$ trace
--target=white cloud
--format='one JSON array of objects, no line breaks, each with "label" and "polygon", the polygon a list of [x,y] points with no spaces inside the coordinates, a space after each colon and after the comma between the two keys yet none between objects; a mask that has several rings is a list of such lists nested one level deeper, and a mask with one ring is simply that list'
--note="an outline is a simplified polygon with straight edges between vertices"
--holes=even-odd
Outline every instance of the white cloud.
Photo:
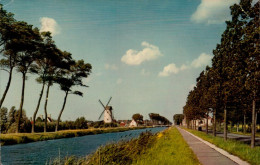
[{"label": "white cloud", "polygon": [[204,66],[210,63],[213,56],[205,53],[202,53],[198,58],[192,61],[191,66],[195,68],[200,68],[198,67]]},{"label": "white cloud", "polygon": [[193,21],[196,23],[216,24],[223,23],[231,18],[230,14],[230,10],[229,7],[234,4],[239,2],[239,0],[201,0],[201,2],[196,11],[192,14],[191,19]]},{"label": "white cloud", "polygon": [[116,83],[119,84],[120,84],[124,81],[120,78],[118,79],[117,79]]},{"label": "white cloud", "polygon": [[145,76],[149,76],[150,74],[150,72],[145,70],[146,69],[142,69],[141,71],[141,75]]},{"label": "white cloud", "polygon": [[110,70],[118,70],[118,67],[114,64],[105,64],[105,69]]},{"label": "white cloud", "polygon": [[189,68],[189,66],[188,66],[184,64],[183,64],[180,68],[181,71],[185,70]]},{"label": "white cloud", "polygon": [[181,70],[173,63],[170,64],[164,67],[163,71],[159,73],[159,76],[162,77],[166,77],[170,75],[171,74],[176,74]]},{"label": "white cloud", "polygon": [[192,64],[185,65],[187,64],[183,64],[179,67],[176,66],[176,64],[172,63],[164,67],[163,71],[161,73],[160,71],[158,76],[162,77],[166,77],[171,75],[172,74],[177,74],[181,71],[188,70],[186,69],[198,68],[204,66],[209,65],[213,56],[205,53],[202,53],[198,58],[193,60],[191,63]]},{"label": "white cloud", "polygon": [[135,50],[131,49],[127,50],[125,55],[121,58],[121,61],[129,65],[139,65],[144,62],[147,61],[154,60],[161,56],[162,56],[162,54],[157,46],[150,44],[149,43],[144,41],[141,45],[145,48],[144,49],[140,51]]},{"label": "white cloud", "polygon": [[41,19],[40,17],[41,29],[40,27],[40,32],[46,32],[48,31],[52,33],[52,37],[53,36],[60,33],[60,28],[56,21],[53,18],[43,17]]}]

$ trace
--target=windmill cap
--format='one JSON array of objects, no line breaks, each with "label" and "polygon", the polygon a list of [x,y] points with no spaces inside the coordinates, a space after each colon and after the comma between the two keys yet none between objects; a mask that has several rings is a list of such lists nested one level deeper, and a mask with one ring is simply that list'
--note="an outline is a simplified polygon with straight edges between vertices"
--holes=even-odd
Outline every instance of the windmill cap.
[{"label": "windmill cap", "polygon": [[106,108],[104,109],[109,110],[113,110],[112,106],[106,106]]}]

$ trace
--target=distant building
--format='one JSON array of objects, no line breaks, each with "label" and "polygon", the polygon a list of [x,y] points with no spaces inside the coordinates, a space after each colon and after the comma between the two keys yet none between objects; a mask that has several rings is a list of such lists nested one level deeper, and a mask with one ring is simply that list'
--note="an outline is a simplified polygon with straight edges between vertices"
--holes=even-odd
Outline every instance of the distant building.
[{"label": "distant building", "polygon": [[133,119],[130,124],[129,127],[137,127],[137,122]]},{"label": "distant building", "polygon": [[[53,121],[51,117],[51,114],[48,114],[47,117],[47,122],[52,122]],[[43,115],[39,115],[39,117],[42,118],[40,119],[44,121],[45,119]]]},{"label": "distant building", "polygon": [[126,125],[126,123],[124,122],[120,122],[120,127],[125,127]]},{"label": "distant building", "polygon": [[[203,118],[195,120],[196,126],[198,126],[205,127],[207,122],[207,118]],[[212,117],[208,116],[208,126],[212,126],[213,125],[213,121]],[[187,122],[186,117],[185,115],[184,118],[182,121],[181,125],[183,126],[187,126]],[[191,120],[190,123],[190,125],[193,124],[194,120]]]}]

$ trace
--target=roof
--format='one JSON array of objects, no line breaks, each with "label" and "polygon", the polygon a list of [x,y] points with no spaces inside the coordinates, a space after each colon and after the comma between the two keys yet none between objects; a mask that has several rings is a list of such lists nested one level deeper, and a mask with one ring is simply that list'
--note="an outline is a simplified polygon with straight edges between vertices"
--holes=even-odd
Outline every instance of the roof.
[{"label": "roof", "polygon": [[108,110],[113,110],[112,106],[106,106],[105,109]]}]

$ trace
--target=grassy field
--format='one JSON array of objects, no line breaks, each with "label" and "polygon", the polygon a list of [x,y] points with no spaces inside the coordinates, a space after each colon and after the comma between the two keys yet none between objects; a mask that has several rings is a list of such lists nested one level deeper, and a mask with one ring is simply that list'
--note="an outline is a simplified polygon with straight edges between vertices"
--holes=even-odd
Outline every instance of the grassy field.
[{"label": "grassy field", "polygon": [[178,130],[174,127],[166,130],[160,133],[154,135],[149,132],[142,133],[138,138],[132,139],[128,141],[121,141],[103,146],[102,146],[94,153],[86,157],[80,158],[73,156],[67,157],[60,161],[60,159],[56,159],[49,164],[73,164],[104,165],[108,164],[115,165],[155,165],[153,164],[164,165],[177,165],[181,164],[190,165],[194,165],[199,164],[199,162],[194,154],[182,137]]},{"label": "grassy field", "polygon": [[206,133],[197,131],[195,130],[186,129],[186,130],[211,143],[217,146],[218,147],[223,149],[232,154],[237,156],[253,165],[259,165],[260,163],[260,147],[250,148],[250,146],[241,142],[233,140],[230,140],[224,141],[224,139],[220,137],[215,137],[210,134],[207,135]]},{"label": "grassy field", "polygon": [[65,130],[56,132],[38,133],[21,133],[15,134],[17,133],[7,134],[1,134],[0,137],[1,145],[11,145],[16,144],[33,142],[40,141],[55,139],[65,138],[81,136],[88,135],[98,134],[116,132],[121,132],[136,129],[142,129],[147,127],[137,127],[133,128],[125,127],[115,127],[113,128],[94,128],[75,130]]},{"label": "grassy field", "polygon": [[132,164],[137,165],[142,165],[163,164],[178,165],[182,164],[189,165],[195,165],[200,163],[183,138],[177,129],[175,127],[168,130],[157,135],[157,142],[144,154],[138,159],[137,159],[135,163]]}]

